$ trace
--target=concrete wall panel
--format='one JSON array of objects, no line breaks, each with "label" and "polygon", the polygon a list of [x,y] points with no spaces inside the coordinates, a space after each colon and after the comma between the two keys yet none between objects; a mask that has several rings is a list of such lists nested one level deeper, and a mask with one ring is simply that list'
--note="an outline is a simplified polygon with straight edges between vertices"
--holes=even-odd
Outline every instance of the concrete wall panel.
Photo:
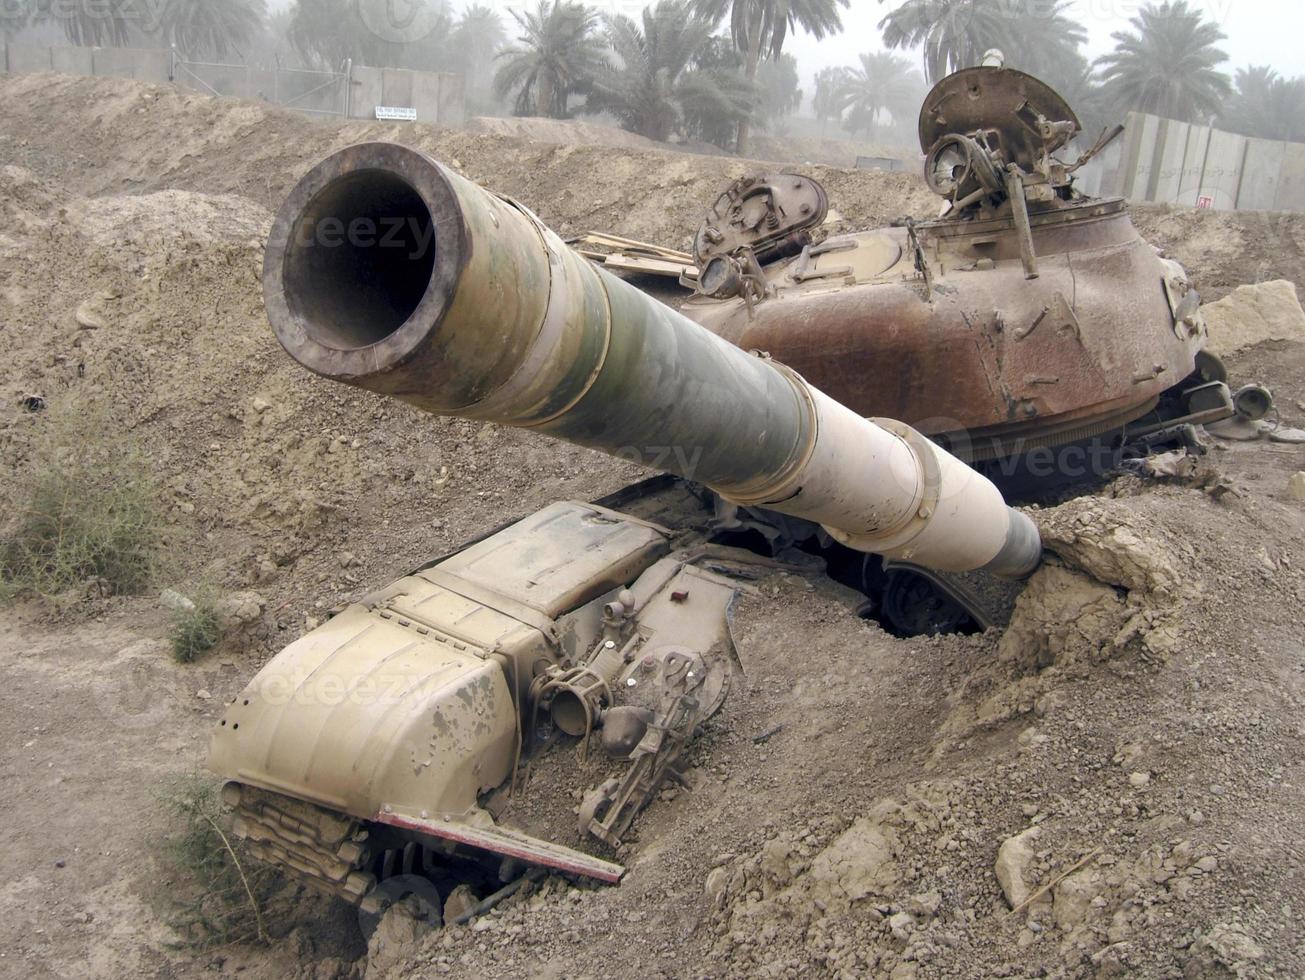
[{"label": "concrete wall panel", "polygon": [[1236,205],[1239,210],[1273,210],[1279,192],[1279,185],[1287,144],[1283,142],[1257,139],[1248,139],[1241,182],[1241,190]]},{"label": "concrete wall panel", "polygon": [[60,73],[76,75],[93,75],[93,49],[85,47],[63,46],[57,46],[50,49],[53,70]]},{"label": "concrete wall panel", "polygon": [[27,73],[48,72],[52,70],[52,56],[50,47],[22,44],[7,44],[5,63],[9,73]]},{"label": "concrete wall panel", "polygon": [[444,121],[440,113],[440,103],[441,83],[443,78],[441,74],[417,71],[412,73],[411,86],[411,107],[416,110],[418,122],[443,125]]},{"label": "concrete wall panel", "polygon": [[1196,206],[1207,156],[1212,131],[1209,127],[1189,126],[1184,164],[1178,188],[1173,199],[1174,203],[1192,207]]},{"label": "concrete wall panel", "polygon": [[352,87],[350,115],[355,118],[374,119],[376,106],[385,104],[383,100],[383,70],[366,66],[355,65],[352,69]]},{"label": "concrete wall panel", "polygon": [[1276,210],[1305,211],[1305,144],[1289,143],[1284,146],[1283,160],[1278,183],[1278,191],[1272,207]]},{"label": "concrete wall panel", "polygon": [[[1147,200],[1193,207],[1208,197],[1208,206],[1217,209],[1305,210],[1305,145],[1250,139],[1231,133],[1130,112],[1125,136],[1117,142],[1117,158],[1103,155],[1099,194],[1105,196],[1122,195],[1134,200]],[[1085,179],[1079,189],[1091,192],[1093,188]]]},{"label": "concrete wall panel", "polygon": [[1096,161],[1099,167],[1099,175],[1095,192],[1102,196],[1117,196],[1122,194],[1122,171],[1128,148],[1128,133],[1117,139],[1099,155]]},{"label": "concrete wall panel", "polygon": [[1211,134],[1208,152],[1198,195],[1198,203],[1200,198],[1212,199],[1212,207],[1217,210],[1234,210],[1240,188],[1247,143],[1247,138],[1215,129]]},{"label": "concrete wall panel", "polygon": [[413,93],[413,80],[414,72],[401,69],[383,69],[382,105],[389,107],[402,108],[414,108]]},{"label": "concrete wall panel", "polygon": [[440,125],[451,127],[458,127],[464,125],[466,118],[466,105],[465,76],[454,73],[440,73],[439,104],[437,120]]},{"label": "concrete wall panel", "polygon": [[1121,172],[1121,193],[1131,199],[1145,199],[1153,164],[1160,120],[1153,116],[1131,113],[1128,117],[1128,140]]},{"label": "concrete wall panel", "polygon": [[1165,119],[1159,129],[1164,140],[1156,155],[1156,170],[1151,174],[1152,188],[1149,199],[1161,202],[1172,203],[1177,202],[1189,142],[1190,124]]},{"label": "concrete wall panel", "polygon": [[171,52],[159,49],[97,48],[92,51],[93,73],[98,76],[131,78],[152,83],[165,83],[170,80],[171,62]]}]

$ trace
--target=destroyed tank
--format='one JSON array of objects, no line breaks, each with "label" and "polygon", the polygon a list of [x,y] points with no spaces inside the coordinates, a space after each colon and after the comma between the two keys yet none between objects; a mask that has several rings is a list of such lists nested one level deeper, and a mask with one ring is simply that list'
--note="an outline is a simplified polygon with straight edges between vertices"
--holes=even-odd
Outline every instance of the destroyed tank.
[{"label": "destroyed tank", "polygon": [[[1078,198],[1068,168],[1052,158],[1078,130],[1073,114],[1045,86],[1019,73],[984,68],[945,79],[924,104],[931,184],[950,200],[943,218],[845,238],[819,239],[826,203],[818,184],[793,175],[745,182],[727,192],[698,236],[698,294],[679,313],[573,251],[522,204],[490,193],[415,149],[376,142],[336,152],[301,180],[277,215],[266,252],[265,291],[269,321],[289,355],[318,375],[400,399],[427,412],[525,428],[667,472],[597,502],[561,502],[515,521],[365,596],[279,653],[226,708],[212,738],[209,758],[250,852],[352,902],[380,902],[387,880],[477,881],[507,894],[534,867],[615,883],[624,873],[611,854],[667,780],[684,781],[685,747],[726,698],[740,663],[729,628],[734,600],[763,570],[819,553],[830,571],[865,587],[871,570],[917,578],[897,595],[930,629],[953,628],[951,608],[983,627],[1042,559],[1038,531],[971,462],[1009,457],[1019,437],[1052,446],[1127,425],[1166,431],[1180,424],[1192,390],[1211,390],[1196,361],[1205,333],[1186,274],[1139,239],[1122,202]],[[534,837],[497,819],[522,760],[566,739],[624,761],[622,774],[590,789],[579,810],[580,845]]]},{"label": "destroyed tank", "polygon": [[[1085,197],[1074,188],[1075,175],[1123,131],[1117,126],[1068,165],[1056,157],[1081,133],[1079,120],[1057,92],[1027,74],[999,67],[965,69],[941,81],[925,99],[918,125],[927,185],[944,201],[941,217],[863,233],[821,236],[827,209],[824,193],[808,179],[782,173],[744,179],[722,195],[695,239],[698,294],[683,308],[686,315],[743,348],[765,350],[860,415],[900,418],[975,464],[1022,458],[1110,434],[1116,446],[1195,414],[1230,408],[1217,390],[1190,391],[1224,379],[1214,359],[1200,354],[1206,338],[1199,298],[1182,267],[1140,238],[1123,199]],[[1063,458],[1037,476],[1076,475]],[[1001,477],[1020,469],[1011,464],[987,469]],[[1112,462],[1108,452],[1095,472]]]}]

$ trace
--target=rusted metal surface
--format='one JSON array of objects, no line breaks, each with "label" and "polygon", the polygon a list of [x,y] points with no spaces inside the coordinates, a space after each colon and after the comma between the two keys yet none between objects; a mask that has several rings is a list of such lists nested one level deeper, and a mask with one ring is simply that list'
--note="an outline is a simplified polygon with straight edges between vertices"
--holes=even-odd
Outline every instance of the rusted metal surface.
[{"label": "rusted metal surface", "polygon": [[[1017,243],[992,221],[959,228],[940,222],[916,226],[934,282],[930,301],[908,255],[907,234],[900,228],[853,237],[858,247],[882,255],[884,239],[895,242],[904,257],[888,270],[862,277],[854,270],[837,279],[795,282],[790,274],[803,260],[770,271],[778,293],[749,315],[742,303],[690,302],[684,312],[742,348],[765,350],[809,378],[819,378],[822,389],[861,415],[896,417],[931,435],[967,433],[976,453],[999,456],[998,446],[1061,436],[1068,442],[1097,422],[1127,420],[1148,411],[1160,393],[1190,375],[1203,333],[1178,336],[1163,286],[1168,270],[1136,232],[1119,202],[1089,203],[1054,224],[1035,214],[1032,233],[1041,258],[1040,279],[1025,281]],[[807,270],[856,262],[857,255],[843,250],[806,263]],[[1148,370],[1148,378],[1135,380],[1139,364]]]}]

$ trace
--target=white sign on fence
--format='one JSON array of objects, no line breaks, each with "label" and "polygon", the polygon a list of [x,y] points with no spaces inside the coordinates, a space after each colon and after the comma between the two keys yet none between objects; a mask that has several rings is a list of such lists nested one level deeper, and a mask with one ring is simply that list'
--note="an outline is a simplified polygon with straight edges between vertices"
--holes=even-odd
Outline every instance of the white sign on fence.
[{"label": "white sign on fence", "polygon": [[417,118],[416,108],[376,106],[375,111],[375,118],[379,121],[404,121],[415,122]]}]

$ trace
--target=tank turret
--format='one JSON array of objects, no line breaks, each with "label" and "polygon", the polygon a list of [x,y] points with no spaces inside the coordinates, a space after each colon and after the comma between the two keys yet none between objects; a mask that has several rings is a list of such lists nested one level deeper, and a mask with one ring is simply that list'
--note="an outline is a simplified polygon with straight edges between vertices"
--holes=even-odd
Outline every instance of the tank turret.
[{"label": "tank turret", "polygon": [[[1072,108],[1046,84],[1026,73],[999,67],[974,67],[946,76],[924,99],[918,126],[926,185],[939,197],[943,213],[930,220],[903,219],[886,228],[832,234],[824,226],[823,193],[795,174],[749,175],[720,197],[695,240],[695,258],[702,272],[684,314],[744,349],[765,349],[859,415],[893,417],[911,425],[1009,488],[1017,462],[1035,452],[1034,484],[1101,477],[1118,461],[1114,450],[1126,438],[1187,421],[1211,421],[1209,402],[1232,414],[1225,393],[1202,387],[1222,379],[1222,368],[1202,352],[1207,340],[1198,295],[1184,269],[1141,238],[1122,199],[1083,194],[1081,177],[1123,130],[1114,126],[1076,155],[1070,152],[1082,128]],[[1102,450],[1055,455],[1052,450],[1094,440]]]}]

